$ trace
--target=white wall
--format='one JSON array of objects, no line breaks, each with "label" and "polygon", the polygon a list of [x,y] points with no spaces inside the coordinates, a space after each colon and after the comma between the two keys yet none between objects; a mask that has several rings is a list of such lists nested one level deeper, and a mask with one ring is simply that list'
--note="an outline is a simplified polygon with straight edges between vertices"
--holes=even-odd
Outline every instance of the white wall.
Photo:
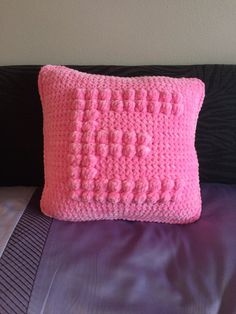
[{"label": "white wall", "polygon": [[144,64],[186,64],[209,63],[236,63],[236,0],[0,0],[0,65],[25,64],[119,64],[127,65]]}]

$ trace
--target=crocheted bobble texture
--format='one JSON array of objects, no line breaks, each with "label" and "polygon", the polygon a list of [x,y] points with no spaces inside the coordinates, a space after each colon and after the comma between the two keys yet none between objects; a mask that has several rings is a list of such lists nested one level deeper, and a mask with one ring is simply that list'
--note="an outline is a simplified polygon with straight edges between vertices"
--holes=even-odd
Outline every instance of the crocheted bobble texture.
[{"label": "crocheted bobble texture", "polygon": [[104,219],[123,219],[145,221],[176,223],[189,223],[198,219],[201,211],[201,202],[198,171],[198,162],[194,144],[197,119],[204,97],[204,84],[197,78],[176,78],[148,76],[127,78],[88,74],[60,66],[48,66],[42,68],[39,75],[39,90],[43,107],[44,123],[44,149],[45,183],[41,201],[41,208],[45,214],[62,220],[80,221]]}]

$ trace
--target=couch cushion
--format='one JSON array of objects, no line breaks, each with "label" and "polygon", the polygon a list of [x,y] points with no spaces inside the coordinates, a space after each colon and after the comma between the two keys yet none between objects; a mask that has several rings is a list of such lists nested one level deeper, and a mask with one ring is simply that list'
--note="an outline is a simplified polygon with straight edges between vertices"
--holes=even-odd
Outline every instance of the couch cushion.
[{"label": "couch cushion", "polygon": [[186,223],[194,221],[200,217],[201,203],[198,172],[198,162],[194,145],[197,119],[204,97],[204,83],[197,78],[143,77],[127,78],[88,74],[61,66],[48,66],[42,67],[39,76],[39,90],[43,106],[44,126],[44,144],[45,184],[41,204],[44,213],[55,218],[69,220],[122,219],[176,223]]}]

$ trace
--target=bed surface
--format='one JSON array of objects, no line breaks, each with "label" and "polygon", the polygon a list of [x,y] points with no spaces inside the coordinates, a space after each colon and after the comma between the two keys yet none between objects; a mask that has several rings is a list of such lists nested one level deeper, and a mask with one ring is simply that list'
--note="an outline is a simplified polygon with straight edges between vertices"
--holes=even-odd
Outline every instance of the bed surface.
[{"label": "bed surface", "polygon": [[236,185],[205,183],[202,187],[203,208],[201,218],[198,222],[188,225],[173,225],[123,221],[65,222],[52,219],[41,214],[39,207],[41,189],[37,189],[27,207],[24,211],[0,259],[0,284],[0,291],[4,291],[4,300],[0,299],[0,313],[29,313],[62,314],[67,313],[100,314],[141,314],[145,313],[184,314],[194,313],[221,314],[236,313],[235,291],[236,283]]}]

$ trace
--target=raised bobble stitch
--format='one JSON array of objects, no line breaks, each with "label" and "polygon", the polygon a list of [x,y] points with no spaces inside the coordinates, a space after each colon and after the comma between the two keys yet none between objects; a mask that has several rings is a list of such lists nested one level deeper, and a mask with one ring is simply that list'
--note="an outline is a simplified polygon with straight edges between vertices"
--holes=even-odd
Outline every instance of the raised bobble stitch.
[{"label": "raised bobble stitch", "polygon": [[182,95],[181,94],[177,92],[173,92],[172,95],[172,99],[174,103],[181,103],[182,101]]},{"label": "raised bobble stitch", "polygon": [[109,179],[108,188],[110,192],[119,192],[121,188],[121,180],[117,179],[111,179],[110,181]]},{"label": "raised bobble stitch", "polygon": [[141,112],[145,112],[147,108],[147,102],[144,100],[137,100],[136,103],[135,110]]},{"label": "raised bobble stitch", "polygon": [[160,94],[158,90],[156,89],[151,89],[153,90],[149,90],[148,93],[148,100],[153,101],[157,101],[159,100],[159,96]]},{"label": "raised bobble stitch", "polygon": [[91,99],[92,100],[87,100],[85,106],[85,108],[89,110],[96,109],[97,109],[97,100]]},{"label": "raised bobble stitch", "polygon": [[93,199],[93,192],[89,191],[84,191],[83,193],[82,191],[81,197],[82,201],[87,202],[91,202]]},{"label": "raised bobble stitch", "polygon": [[95,152],[95,145],[90,143],[88,144],[83,144],[82,149],[84,155],[88,155],[96,153]]},{"label": "raised bobble stitch", "polygon": [[116,192],[109,192],[107,197],[109,202],[116,204],[117,203],[120,201],[120,194]]},{"label": "raised bobble stitch", "polygon": [[120,90],[118,89],[114,89],[112,92],[112,99],[115,100],[122,100],[122,95]]},{"label": "raised bobble stitch", "polygon": [[81,195],[81,191],[79,190],[75,191],[71,191],[70,195],[71,199],[76,200],[74,201],[78,201],[79,200]]},{"label": "raised bobble stitch", "polygon": [[155,114],[159,114],[161,107],[162,104],[160,102],[156,101],[150,101],[148,104],[148,112]]},{"label": "raised bobble stitch", "polygon": [[162,103],[161,112],[165,114],[165,115],[169,115],[171,113],[172,109],[172,94],[166,91],[162,91],[164,92],[161,92],[161,99]]},{"label": "raised bobble stitch", "polygon": [[155,192],[151,192],[147,194],[147,201],[152,204],[154,204],[159,201],[160,197],[160,193],[156,191]]},{"label": "raised bobble stitch", "polygon": [[183,104],[184,103],[179,103],[177,107],[176,116],[180,116],[183,112],[184,107]]},{"label": "raised bobble stitch", "polygon": [[145,202],[146,198],[146,194],[144,193],[135,193],[134,196],[134,200],[137,204],[141,204]]},{"label": "raised bobble stitch", "polygon": [[121,143],[122,139],[122,131],[118,130],[113,130],[112,132],[111,130],[110,137],[110,141],[113,143]]},{"label": "raised bobble stitch", "polygon": [[182,179],[178,178],[175,180],[174,188],[175,190],[179,190],[183,188],[184,184],[184,181]]},{"label": "raised bobble stitch", "polygon": [[107,197],[107,193],[105,192],[101,192],[99,191],[94,193],[94,197],[96,201],[102,202],[106,201]]},{"label": "raised bobble stitch", "polygon": [[182,95],[181,94],[177,92],[173,92],[172,95],[173,106],[172,107],[172,113],[177,116],[180,116],[178,115],[182,114],[183,110]]},{"label": "raised bobble stitch", "polygon": [[84,190],[88,191],[92,191],[94,187],[94,181],[92,180],[85,180],[87,179],[81,181],[81,188]]},{"label": "raised bobble stitch", "polygon": [[134,111],[135,107],[135,101],[131,100],[124,100],[124,110],[128,112],[130,112]]},{"label": "raised bobble stitch", "polygon": [[138,132],[137,139],[137,143],[141,145],[147,145],[151,143],[151,137],[148,133],[144,132],[140,132],[139,134]]},{"label": "raised bobble stitch", "polygon": [[135,90],[132,88],[124,90],[124,95],[123,93],[124,97],[124,100],[134,100],[135,98]]},{"label": "raised bobble stitch", "polygon": [[97,170],[93,167],[88,168],[86,167],[82,167],[81,170],[81,174],[82,178],[87,179],[92,179],[96,176],[97,172]]},{"label": "raised bobble stitch", "polygon": [[136,99],[139,100],[146,100],[147,94],[147,90],[146,90],[143,88],[142,88],[136,91]]},{"label": "raised bobble stitch", "polygon": [[97,110],[85,110],[84,113],[84,121],[95,120],[98,118],[99,114]]},{"label": "raised bobble stitch", "polygon": [[102,111],[100,112],[105,112],[109,111],[110,107],[109,109],[109,101],[107,100],[99,100],[98,103],[98,110]]},{"label": "raised bobble stitch", "polygon": [[96,141],[97,143],[104,144],[108,144],[109,137],[108,136],[108,132],[104,130],[100,130],[97,132]]},{"label": "raised bobble stitch", "polygon": [[136,151],[135,146],[133,145],[124,145],[123,148],[123,152],[124,156],[132,158],[134,155],[135,157]]},{"label": "raised bobble stitch", "polygon": [[86,99],[89,100],[96,100],[98,96],[98,90],[95,88],[90,88],[92,89],[87,89],[86,92]]},{"label": "raised bobble stitch", "polygon": [[78,155],[74,154],[68,154],[68,162],[70,165],[74,165],[74,166],[78,164],[79,164],[79,163],[81,160],[81,156],[79,153]]},{"label": "raised bobble stitch", "polygon": [[175,182],[171,179],[165,178],[167,179],[163,179],[162,184],[162,191],[169,191],[173,189],[175,184]]},{"label": "raised bobble stitch", "polygon": [[88,156],[83,156],[81,163],[82,166],[87,167],[91,167],[89,166],[94,167],[96,165],[97,161],[97,160],[96,156],[92,155],[86,155]]},{"label": "raised bobble stitch", "polygon": [[138,145],[137,148],[137,153],[138,157],[143,158],[147,156],[149,154],[151,150],[148,146],[142,145]]},{"label": "raised bobble stitch", "polygon": [[108,154],[108,145],[106,144],[98,144],[96,150],[97,155],[101,157],[106,157]]},{"label": "raised bobble stitch", "polygon": [[113,100],[111,104],[111,110],[115,111],[116,112],[122,112],[123,108],[123,101],[121,100]]},{"label": "raised bobble stitch", "polygon": [[148,182],[147,180],[143,178],[144,179],[140,179],[135,182],[135,191],[139,193],[146,193],[148,189],[149,185],[148,186]]},{"label": "raised bobble stitch", "polygon": [[171,103],[172,99],[172,94],[166,91],[161,93],[161,98],[162,102]]},{"label": "raised bobble stitch", "polygon": [[163,104],[162,102],[161,111],[162,113],[168,116],[168,114],[169,116],[172,110],[172,104],[170,103],[164,102]]},{"label": "raised bobble stitch", "polygon": [[154,179],[149,180],[149,192],[153,192],[160,191],[161,187],[161,181],[158,179],[154,178]]},{"label": "raised bobble stitch", "polygon": [[120,194],[121,200],[122,202],[127,204],[132,202],[133,198],[133,193],[129,192],[124,192]]},{"label": "raised bobble stitch", "polygon": [[124,132],[123,137],[123,142],[126,144],[135,144],[136,140],[136,133],[133,131],[126,131],[128,132]]},{"label": "raised bobble stitch", "polygon": [[99,92],[99,100],[110,100],[111,96],[111,89],[107,88],[105,89],[100,89]]},{"label": "raised bobble stitch", "polygon": [[127,179],[125,180],[123,180],[122,183],[122,191],[125,192],[129,192],[133,191],[133,190],[135,186],[135,182],[133,180]]},{"label": "raised bobble stitch", "polygon": [[164,191],[166,192],[162,192],[160,198],[160,202],[162,202],[166,203],[170,201],[172,197],[172,194],[168,191]]},{"label": "raised bobble stitch", "polygon": [[122,156],[122,145],[118,144],[110,144],[109,147],[110,154],[114,157],[119,158]]},{"label": "raised bobble stitch", "polygon": [[174,115],[178,115],[179,108],[179,104],[177,103],[173,103],[172,108],[172,112]]},{"label": "raised bobble stitch", "polygon": [[83,131],[82,138],[82,143],[90,143],[94,141],[95,137],[95,136],[94,132],[89,131],[85,131],[84,133]]},{"label": "raised bobble stitch", "polygon": [[95,121],[87,121],[83,123],[82,126],[82,131],[95,131],[95,130],[97,126],[97,122]]}]

